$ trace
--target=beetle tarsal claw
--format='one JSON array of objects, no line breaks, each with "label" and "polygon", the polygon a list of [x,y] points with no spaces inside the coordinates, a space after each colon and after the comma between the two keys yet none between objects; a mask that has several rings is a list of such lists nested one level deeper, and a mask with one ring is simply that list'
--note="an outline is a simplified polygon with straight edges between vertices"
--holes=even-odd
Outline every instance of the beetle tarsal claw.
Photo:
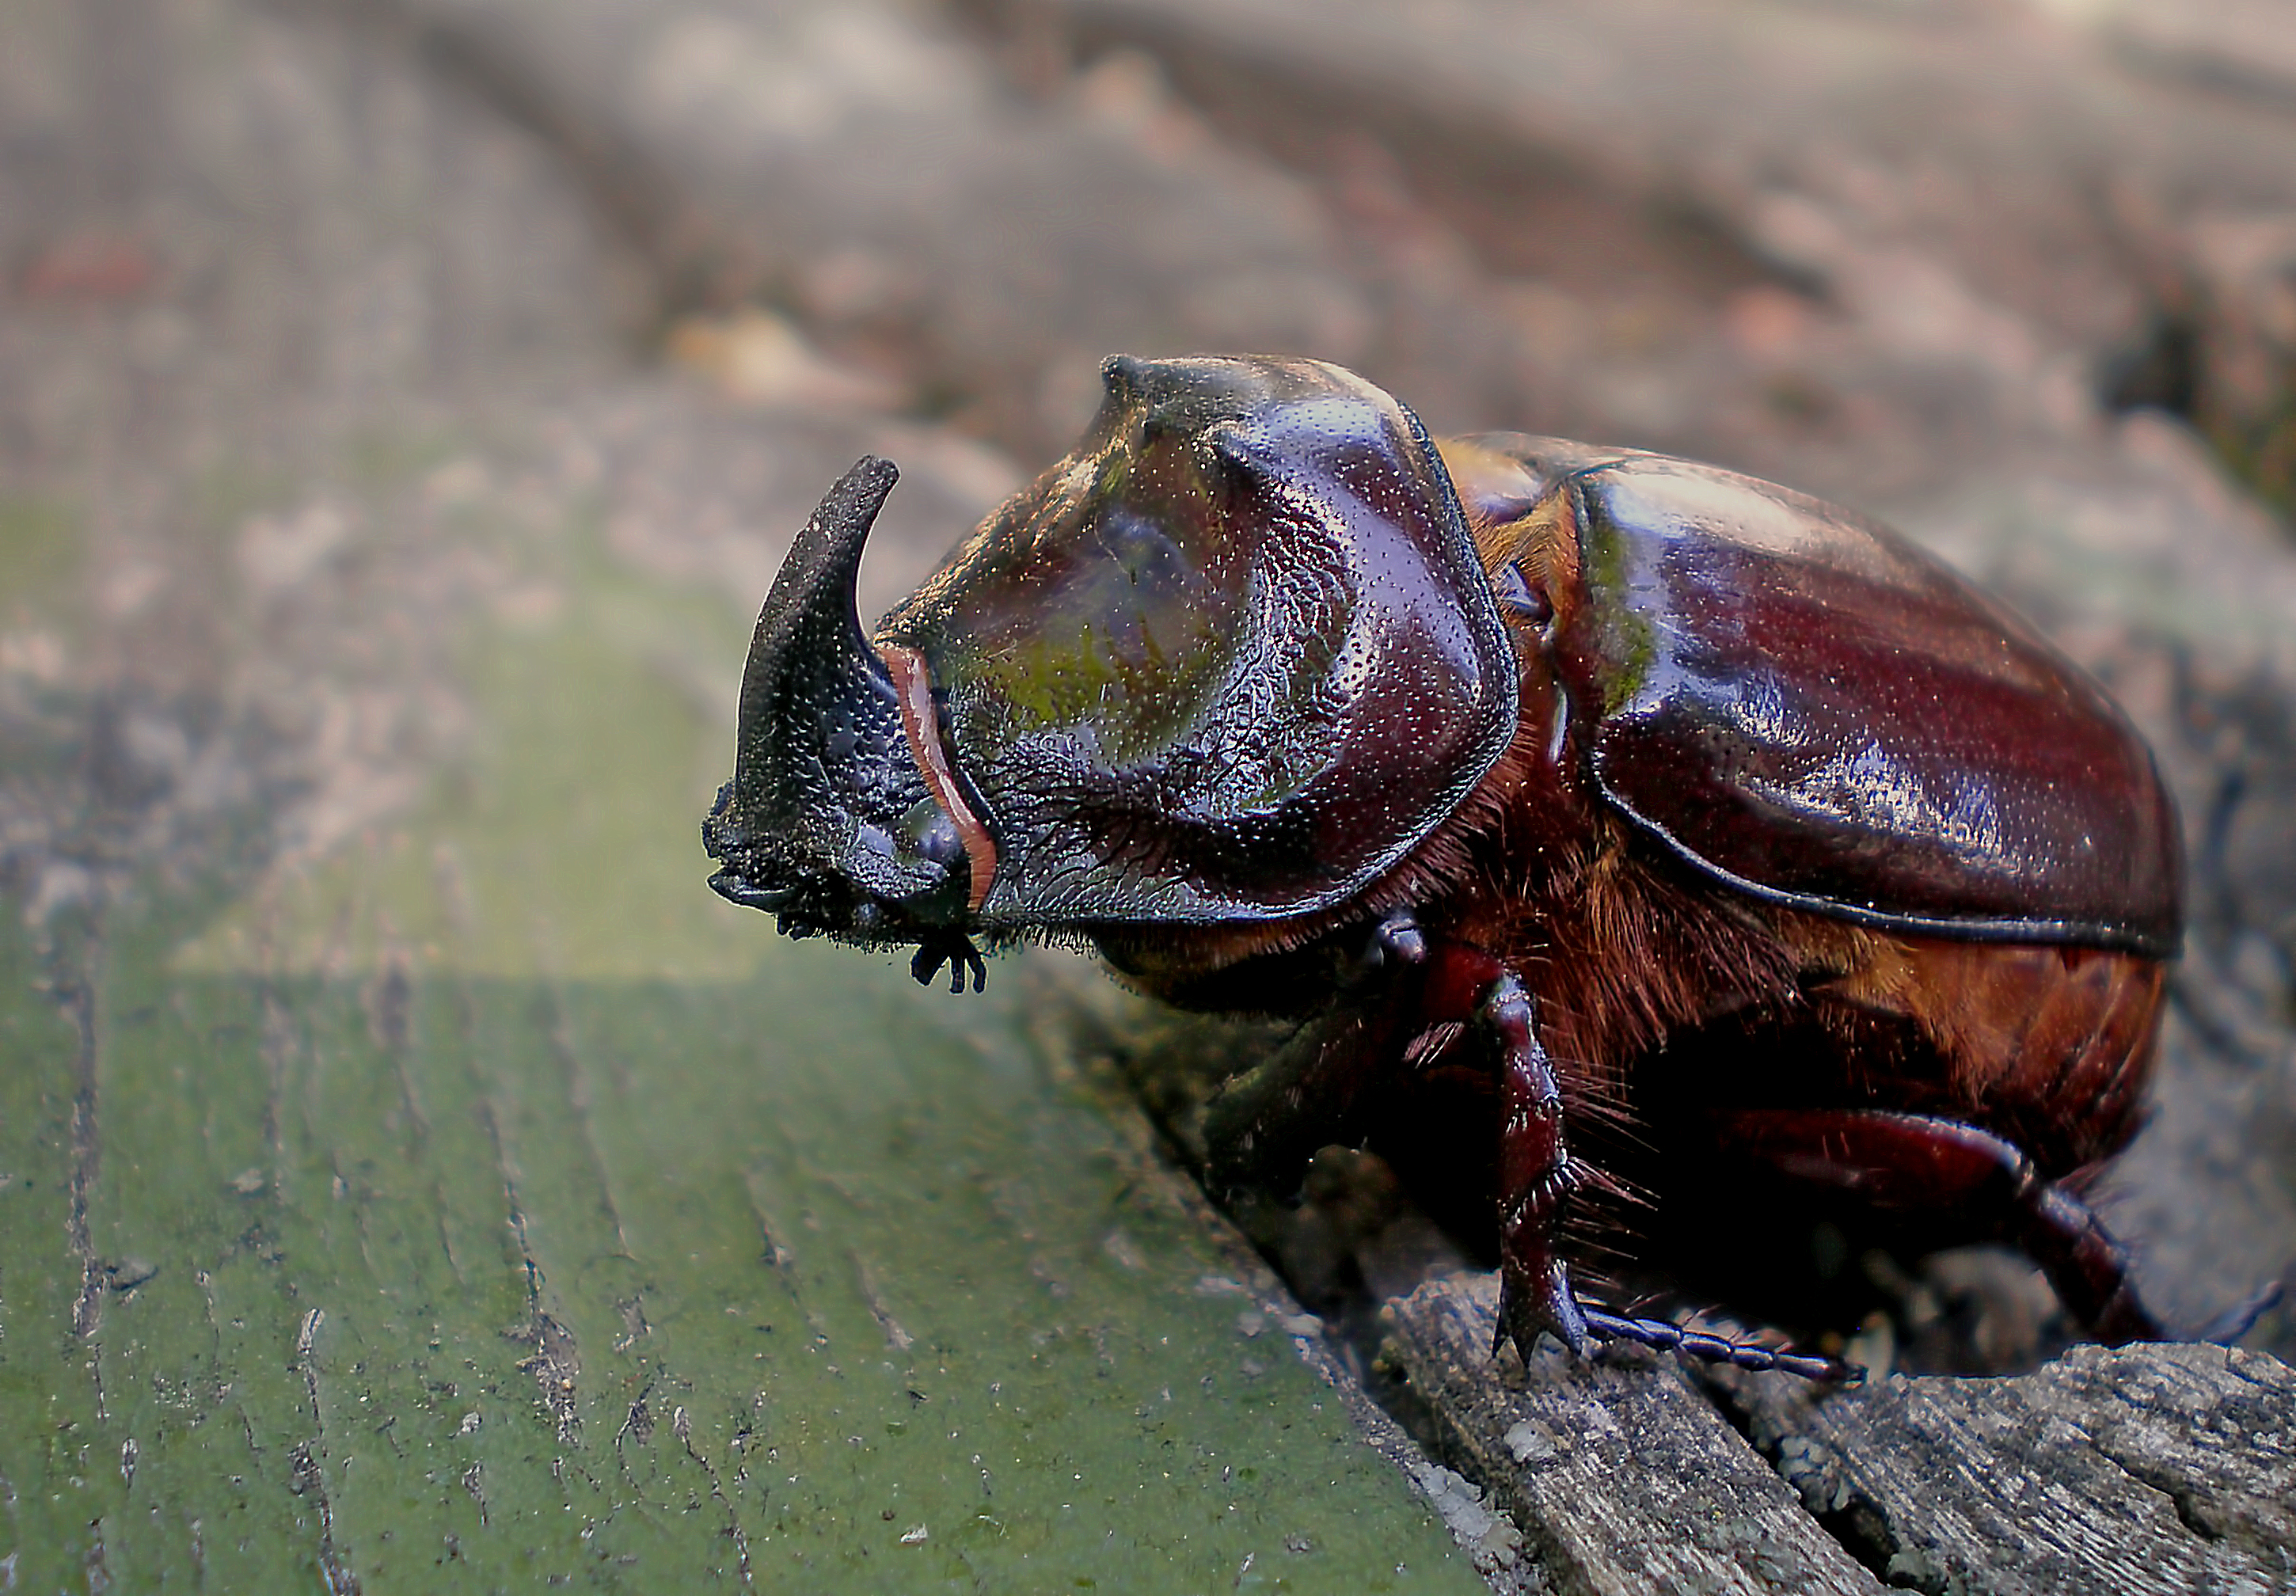
[{"label": "beetle tarsal claw", "polygon": [[977,993],[985,990],[986,970],[984,959],[970,939],[961,937],[947,940],[922,943],[912,960],[911,973],[919,985],[930,986],[944,965],[949,968],[951,978],[949,989],[952,994],[963,994],[969,976],[972,991]]},{"label": "beetle tarsal claw", "polygon": [[1556,1258],[1538,1276],[1511,1266],[1502,1268],[1500,1303],[1492,1348],[1495,1356],[1511,1338],[1526,1363],[1541,1331],[1548,1333],[1576,1356],[1586,1357],[1594,1350],[1594,1337],[1571,1284],[1567,1265]]}]

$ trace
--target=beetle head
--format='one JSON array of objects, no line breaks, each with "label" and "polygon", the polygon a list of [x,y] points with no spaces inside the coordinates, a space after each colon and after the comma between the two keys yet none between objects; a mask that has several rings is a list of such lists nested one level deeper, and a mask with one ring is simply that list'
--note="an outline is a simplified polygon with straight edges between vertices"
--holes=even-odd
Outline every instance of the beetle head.
[{"label": "beetle head", "polygon": [[792,546],[759,616],[742,681],[734,773],[702,825],[704,847],[723,866],[709,884],[734,903],[774,912],[792,935],[824,933],[862,943],[915,943],[953,950],[963,944],[967,872],[957,828],[929,789],[906,741],[897,686],[857,621],[854,585],[867,533],[898,474],[890,462],[864,457],[832,488]]},{"label": "beetle head", "polygon": [[895,477],[889,463],[865,459],[831,492],[791,552],[760,617],[743,683],[735,775],[703,827],[721,895],[780,914],[784,929],[870,943],[916,942],[920,978],[947,959],[979,970],[967,935],[1275,920],[1333,907],[1361,890],[1444,820],[1506,749],[1516,718],[1515,660],[1449,478],[1417,419],[1383,391],[1338,368],[1307,361],[1217,357],[1145,363],[1119,357],[1106,363],[1104,405],[1078,448],[992,516],[865,639],[855,616],[853,585],[865,535]]}]

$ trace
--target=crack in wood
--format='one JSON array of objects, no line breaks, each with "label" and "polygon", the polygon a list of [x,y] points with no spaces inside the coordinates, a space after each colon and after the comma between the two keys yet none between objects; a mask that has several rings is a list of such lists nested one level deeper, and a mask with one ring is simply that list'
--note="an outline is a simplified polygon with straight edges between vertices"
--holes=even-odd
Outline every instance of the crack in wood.
[{"label": "crack in wood", "polygon": [[2279,1439],[2296,1387],[2284,1367],[2261,1355],[2202,1346],[2078,1347],[2032,1375],[1988,1380],[1895,1378],[1871,1390],[1818,1398],[1790,1381],[1725,1371],[1701,1371],[1704,1385],[1737,1415],[1748,1436],[1798,1487],[1824,1526],[1889,1584],[1926,1590],[1957,1588],[1977,1578],[2004,1596],[2056,1596],[2059,1592],[2175,1592],[2198,1588],[2277,1588],[2296,1568],[2296,1447]]},{"label": "crack in wood", "polygon": [[323,1471],[310,1441],[299,1442],[291,1453],[291,1490],[312,1499],[319,1522],[318,1559],[323,1577],[332,1596],[358,1596],[361,1587],[354,1573],[346,1565],[333,1538],[333,1510],[324,1486]]},{"label": "crack in wood", "polygon": [[262,1125],[263,1143],[268,1154],[275,1186],[284,1168],[281,1116],[288,1073],[298,1051],[293,1019],[287,1004],[267,980],[261,987],[262,1016],[258,1052],[266,1071],[266,1095]]},{"label": "crack in wood", "polygon": [[[827,1346],[831,1339],[828,1321],[805,1291],[800,1281],[795,1253],[776,1238],[787,1233],[768,1208],[760,1188],[764,1177],[760,1169],[752,1167],[744,1183],[760,1239],[760,1261],[767,1266],[818,1345]],[[794,1158],[794,1153],[785,1151],[784,1158]]]},{"label": "crack in wood", "polygon": [[[361,1002],[373,1043],[389,1061],[409,1131],[409,1164],[421,1165],[430,1144],[432,1127],[410,1067],[414,1049],[413,1021],[414,995],[409,954],[394,943],[382,950],[380,972],[361,988]],[[433,1210],[447,1259],[460,1280],[461,1273],[445,1224],[446,1202],[439,1199],[435,1181]]]},{"label": "crack in wood", "polygon": [[[98,1128],[98,1042],[93,970],[52,974],[50,993],[74,1028],[76,1040],[70,1136],[72,1157],[67,1221],[69,1244],[81,1271],[81,1284],[71,1312],[72,1333],[84,1339],[93,1335],[100,1322],[106,1273],[94,1248],[89,1216],[90,1201],[100,1173],[101,1148]],[[103,1405],[99,1378],[98,1411],[101,1417]],[[92,962],[96,954],[92,945],[84,955]]]},{"label": "crack in wood", "polygon": [[548,1022],[539,1027],[564,1076],[565,1100],[579,1129],[583,1150],[595,1181],[598,1199],[614,1236],[614,1256],[627,1259],[632,1257],[603,1150],[598,1145],[591,1120],[591,1098],[586,1069],[576,1042],[572,1016],[562,992],[554,983],[548,989]]},{"label": "crack in wood", "polygon": [[848,1256],[855,1271],[857,1287],[865,1305],[884,1336],[889,1350],[906,1355],[914,1346],[914,1338],[894,1316],[887,1305],[869,1265],[857,1252],[849,1250]]},{"label": "crack in wood", "polygon": [[504,1199],[507,1223],[514,1240],[525,1279],[527,1322],[506,1333],[509,1338],[534,1346],[534,1353],[516,1366],[536,1379],[545,1409],[550,1412],[560,1445],[572,1444],[578,1436],[578,1348],[574,1335],[544,1309],[542,1300],[543,1273],[529,1244],[525,1215],[492,1102],[482,1094],[478,1101],[478,1114],[491,1147]]},{"label": "crack in wood", "polygon": [[619,1461],[626,1436],[643,1445],[650,1443],[654,1426],[650,1403],[654,1383],[649,1381],[629,1405],[624,1422],[613,1439]]},{"label": "crack in wood", "polygon": [[[671,1432],[686,1456],[700,1469],[709,1483],[710,1497],[725,1513],[725,1525],[720,1533],[732,1541],[736,1550],[736,1575],[744,1589],[752,1587],[753,1576],[749,1537],[733,1501],[725,1489],[719,1471],[693,1445],[689,1411],[681,1404],[674,1406],[670,1419]],[[618,1466],[627,1477],[632,1476],[624,1443],[651,1445],[657,1424],[651,1399],[661,1378],[659,1374],[648,1382],[631,1404],[612,1443]],[[601,1522],[611,1522],[619,1511],[619,1503]]]},{"label": "crack in wood", "polygon": [[360,1585],[336,1543],[333,1507],[326,1488],[321,1460],[325,1452],[325,1432],[316,1371],[311,1358],[316,1338],[325,1319],[324,1310],[315,1306],[305,1313],[296,1335],[291,1366],[303,1381],[313,1428],[312,1437],[297,1443],[290,1453],[291,1490],[312,1501],[319,1521],[318,1562],[331,1596],[359,1596]]},{"label": "crack in wood", "polygon": [[745,1185],[752,1215],[758,1231],[760,1248],[760,1261],[781,1275],[785,1284],[794,1297],[798,1288],[789,1271],[795,1261],[795,1254],[779,1240],[784,1231],[767,1207],[759,1189],[759,1172],[753,1168],[749,1174]]},{"label": "crack in wood", "polygon": [[579,1366],[575,1337],[554,1318],[531,1305],[529,1323],[508,1333],[512,1340],[532,1343],[536,1351],[517,1363],[519,1370],[535,1378],[545,1410],[550,1413],[559,1444],[578,1445],[580,1421],[577,1399]]},{"label": "crack in wood", "polygon": [[[361,997],[371,1039],[378,1051],[399,1062],[410,1049],[412,990],[406,951],[392,946],[382,954],[381,972],[362,987]],[[397,1077],[404,1103],[414,1123],[427,1133],[428,1122],[414,1098],[410,1082],[402,1066]]]},{"label": "crack in wood", "polygon": [[725,1512],[726,1522],[724,1533],[734,1542],[737,1555],[737,1576],[745,1589],[753,1584],[749,1543],[734,1505],[725,1491],[717,1469],[695,1449],[692,1438],[692,1428],[685,1407],[678,1405],[673,1412],[673,1431],[690,1460],[701,1469],[709,1483],[711,1495]]}]

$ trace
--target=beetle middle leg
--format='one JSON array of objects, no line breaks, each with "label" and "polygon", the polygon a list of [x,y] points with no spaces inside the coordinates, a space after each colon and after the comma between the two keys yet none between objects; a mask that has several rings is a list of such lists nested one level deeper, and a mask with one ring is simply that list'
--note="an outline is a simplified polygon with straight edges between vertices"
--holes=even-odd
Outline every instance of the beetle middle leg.
[{"label": "beetle middle leg", "polygon": [[1427,939],[1409,911],[1399,909],[1373,925],[1347,963],[1355,1001],[1343,1001],[1306,1025],[1261,1065],[1227,1084],[1208,1107],[1204,1125],[1208,1183],[1217,1189],[1256,1188],[1284,1193],[1296,1189],[1313,1154],[1328,1143],[1349,1140],[1354,1111],[1363,1093],[1383,1071],[1396,1052],[1396,990],[1427,957]]},{"label": "beetle middle leg", "polygon": [[1349,1140],[1354,1109],[1394,1050],[1395,1022],[1387,1010],[1343,1005],[1302,1027],[1264,1063],[1228,1084],[1209,1104],[1204,1123],[1206,1183],[1217,1191],[1257,1189],[1286,1195],[1297,1190],[1312,1157],[1325,1144]]},{"label": "beetle middle leg", "polygon": [[2109,1344],[2164,1338],[2164,1331],[2137,1297],[2128,1254],[2091,1209],[2063,1186],[2045,1178],[2021,1148],[2000,1135],[1964,1122],[1940,1117],[1866,1109],[1749,1109],[1723,1114],[1718,1132],[1734,1152],[1768,1166],[1790,1177],[1855,1195],[1880,1207],[1954,1215],[2017,1243],[2038,1264],[2071,1316]]}]

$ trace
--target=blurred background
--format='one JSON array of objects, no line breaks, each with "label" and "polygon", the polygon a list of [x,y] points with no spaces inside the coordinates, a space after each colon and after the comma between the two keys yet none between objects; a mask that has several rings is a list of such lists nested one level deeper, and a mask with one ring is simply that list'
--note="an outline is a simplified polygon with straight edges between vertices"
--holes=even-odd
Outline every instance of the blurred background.
[{"label": "blurred background", "polygon": [[[2198,1323],[2296,1260],[2296,14],[2278,0],[13,0],[0,15],[0,1476],[25,1572],[191,1568],[383,1585],[440,1572],[627,1581],[791,1558],[861,1585],[1039,1562],[1083,1578],[1136,1545],[1228,1572],[1262,1554],[1467,1580],[1472,1562],[1321,1399],[1215,1224],[1157,1174],[1129,1101],[1068,1062],[1029,994],[1071,974],[1006,962],[970,1010],[863,957],[790,949],[705,892],[694,825],[726,768],[742,650],[783,549],[827,483],[865,450],[903,468],[862,585],[873,615],[1080,428],[1109,351],[1306,353],[1355,366],[1445,431],[1518,428],[1710,458],[1883,516],[1997,588],[2111,685],[2160,751],[2187,826],[2192,912],[2151,1125],[2102,1193],[2166,1314]],[[1362,1477],[1342,1510],[1287,1488],[1342,1455]],[[2296,1348],[2284,1309],[2250,1344]]]}]

